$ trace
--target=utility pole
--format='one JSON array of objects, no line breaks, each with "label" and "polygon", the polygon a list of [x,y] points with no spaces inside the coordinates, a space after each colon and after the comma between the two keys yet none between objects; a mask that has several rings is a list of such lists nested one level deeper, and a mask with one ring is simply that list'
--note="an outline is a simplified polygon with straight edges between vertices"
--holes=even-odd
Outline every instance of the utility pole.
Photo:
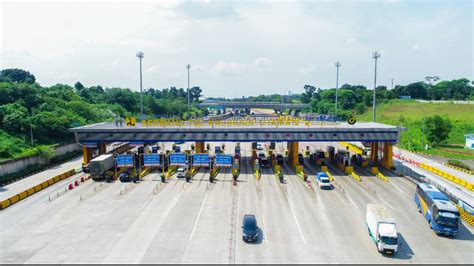
[{"label": "utility pole", "polygon": [[337,113],[338,99],[338,82],[339,68],[342,64],[340,62],[336,62],[335,65],[337,69],[336,74],[336,85],[335,102],[335,117],[337,117]]},{"label": "utility pole", "polygon": [[144,54],[143,52],[139,52],[135,55],[139,58],[140,66],[140,120],[142,120],[144,119],[143,114],[143,100],[142,83],[142,59],[144,58]]},{"label": "utility pole", "polygon": [[376,122],[376,87],[377,69],[377,62],[378,58],[382,55],[376,51],[377,52],[374,52],[372,57],[375,59],[375,64],[374,81],[373,99],[373,122]]},{"label": "utility pole", "polygon": [[393,90],[394,79],[392,77],[391,82],[391,90]]},{"label": "utility pole", "polygon": [[422,124],[422,140],[421,138],[422,145],[422,149],[425,150],[424,137],[425,124],[425,120],[423,117]]},{"label": "utility pole", "polygon": [[31,145],[32,147],[34,143],[33,136],[32,124],[30,124],[30,135]]},{"label": "utility pole", "polygon": [[187,108],[188,114],[189,116],[190,106],[190,66],[191,68],[190,64],[187,64],[186,69],[187,67],[188,77],[188,86],[187,91],[188,93],[187,97],[188,95],[187,99],[188,101]]}]

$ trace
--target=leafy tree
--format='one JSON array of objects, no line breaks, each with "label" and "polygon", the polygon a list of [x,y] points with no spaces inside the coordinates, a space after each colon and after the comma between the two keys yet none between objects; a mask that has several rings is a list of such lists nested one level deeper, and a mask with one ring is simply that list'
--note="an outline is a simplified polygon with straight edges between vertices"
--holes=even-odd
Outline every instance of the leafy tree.
[{"label": "leafy tree", "polygon": [[316,89],[317,88],[311,85],[305,85],[304,88],[305,92],[302,95],[302,102],[305,103],[310,103],[314,93],[315,93]]},{"label": "leafy tree", "polygon": [[0,82],[6,82],[27,83],[33,83],[36,81],[35,76],[30,73],[30,72],[20,69],[13,68],[15,69],[5,69],[0,72]]},{"label": "leafy tree", "polygon": [[2,123],[2,127],[8,132],[12,134],[17,135],[26,132],[26,130],[29,126],[28,111],[19,101],[14,103],[10,103],[2,106],[0,108],[3,115]]},{"label": "leafy tree", "polygon": [[438,145],[444,143],[448,138],[450,132],[452,128],[452,124],[448,117],[444,119],[442,117],[438,115],[434,115],[434,116],[426,118],[425,122],[425,126],[427,130],[427,138],[429,142],[433,145]]}]

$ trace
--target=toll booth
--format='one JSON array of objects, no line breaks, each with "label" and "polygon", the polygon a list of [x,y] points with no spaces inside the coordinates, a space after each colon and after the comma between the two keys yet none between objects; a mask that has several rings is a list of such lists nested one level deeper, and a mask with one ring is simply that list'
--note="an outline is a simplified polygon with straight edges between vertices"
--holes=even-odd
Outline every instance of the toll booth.
[{"label": "toll booth", "polygon": [[269,147],[271,150],[275,150],[276,145],[275,142],[271,142]]},{"label": "toll booth", "polygon": [[343,150],[338,150],[337,154],[336,155],[336,163],[339,168],[344,171],[345,168],[349,166],[351,166],[350,155],[351,154],[347,151]]},{"label": "toll booth", "polygon": [[333,146],[328,146],[327,149],[329,160],[334,161],[335,159],[335,147]]},{"label": "toll booth", "polygon": [[241,149],[240,146],[236,146],[234,150],[234,154],[237,155],[239,155],[239,157],[241,153]]}]

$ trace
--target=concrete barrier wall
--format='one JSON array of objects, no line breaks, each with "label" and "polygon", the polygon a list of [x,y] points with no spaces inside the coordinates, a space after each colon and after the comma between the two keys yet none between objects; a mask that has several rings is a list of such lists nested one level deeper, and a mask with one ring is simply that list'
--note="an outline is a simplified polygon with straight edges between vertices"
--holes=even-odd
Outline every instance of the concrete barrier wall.
[{"label": "concrete barrier wall", "polygon": [[77,173],[75,169],[71,169],[68,171],[53,177],[39,184],[28,189],[0,202],[0,210],[2,210],[16,203],[21,200],[30,196],[54,184],[71,176]]},{"label": "concrete barrier wall", "polygon": [[[33,155],[27,157],[15,159],[0,163],[0,177],[20,171],[31,165],[40,164],[47,164],[47,159],[43,158],[38,155]],[[75,151],[80,150],[80,146],[76,143],[67,144],[54,147],[55,155],[63,155]]]}]

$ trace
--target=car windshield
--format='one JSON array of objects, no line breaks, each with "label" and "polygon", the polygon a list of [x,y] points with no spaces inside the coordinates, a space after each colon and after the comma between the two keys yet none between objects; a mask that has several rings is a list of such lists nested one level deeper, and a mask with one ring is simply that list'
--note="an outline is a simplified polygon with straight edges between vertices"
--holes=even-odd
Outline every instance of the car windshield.
[{"label": "car windshield", "polygon": [[437,211],[435,214],[435,219],[436,223],[446,226],[451,227],[457,227],[458,225],[459,216],[457,213],[442,211]]},{"label": "car windshield", "polygon": [[397,243],[397,238],[395,237],[387,237],[383,236],[382,238],[381,236],[381,239],[384,244],[391,245],[396,245]]},{"label": "car windshield", "polygon": [[329,183],[329,180],[327,179],[321,179],[321,182],[324,183]]}]

